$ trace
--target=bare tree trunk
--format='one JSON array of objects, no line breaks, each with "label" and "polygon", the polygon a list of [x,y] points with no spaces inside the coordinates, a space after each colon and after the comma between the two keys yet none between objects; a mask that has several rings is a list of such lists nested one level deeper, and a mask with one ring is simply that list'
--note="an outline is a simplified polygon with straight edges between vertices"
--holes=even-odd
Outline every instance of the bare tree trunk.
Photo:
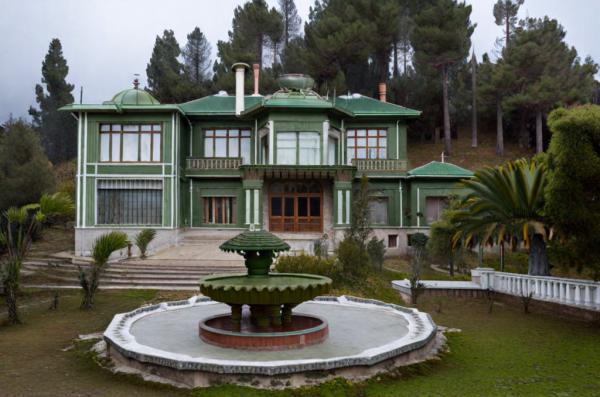
[{"label": "bare tree trunk", "polygon": [[399,69],[398,58],[398,43],[396,40],[393,45],[393,55],[394,59],[393,66],[393,75],[394,77],[398,77],[399,72],[398,67]]},{"label": "bare tree trunk", "polygon": [[519,122],[519,140],[518,138],[520,148],[528,148],[529,146],[529,132],[526,125],[527,121],[527,113],[524,109],[520,111]]},{"label": "bare tree trunk", "polygon": [[539,110],[536,113],[536,153],[540,153],[543,152],[543,141],[542,120],[542,112],[543,111]]},{"label": "bare tree trunk", "polygon": [[447,65],[442,66],[443,100],[443,114],[444,136],[444,151],[447,156],[451,156],[452,152],[451,132],[450,127],[449,105],[448,92],[448,69]]},{"label": "bare tree trunk", "polygon": [[477,84],[476,79],[477,81],[476,70],[476,61],[473,56],[472,69],[472,142],[471,146],[475,148],[478,146],[477,125],[477,109],[476,92]]},{"label": "bare tree trunk", "polygon": [[497,100],[497,137],[496,154],[500,156],[504,156],[504,147],[503,124],[503,113],[500,100]]},{"label": "bare tree trunk", "polygon": [[434,140],[433,138],[434,144],[437,144],[439,141],[440,131],[440,127],[438,126],[436,126],[434,130]]},{"label": "bare tree trunk", "polygon": [[546,244],[542,235],[536,232],[533,236],[530,242],[528,261],[528,274],[532,275],[549,276],[549,262],[546,249]]}]

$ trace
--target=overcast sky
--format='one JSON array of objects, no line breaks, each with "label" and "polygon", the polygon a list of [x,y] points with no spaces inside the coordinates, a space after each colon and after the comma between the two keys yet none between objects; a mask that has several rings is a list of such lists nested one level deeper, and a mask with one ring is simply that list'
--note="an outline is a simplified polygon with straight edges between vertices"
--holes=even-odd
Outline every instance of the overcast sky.
[{"label": "overcast sky", "polygon": [[[151,54],[155,37],[165,29],[173,29],[180,44],[185,44],[186,35],[199,25],[212,45],[214,58],[217,40],[226,40],[235,7],[245,0],[9,0],[0,0],[0,122],[5,121],[11,113],[15,117],[26,116],[29,105],[35,105],[34,87],[41,79],[41,64],[52,38],[60,38],[70,70],[67,80],[76,86],[74,96],[78,102],[80,86],[84,87],[83,103],[96,103],[109,99],[117,92],[130,86],[134,73],[139,73],[144,84],[146,65]],[[566,41],[576,47],[580,56],[591,55],[596,62],[600,62],[600,21],[600,0],[526,0],[519,16],[541,17],[545,15],[558,19],[567,31]],[[496,38],[501,36],[501,28],[495,25],[492,10],[495,0],[467,0],[473,5],[472,20],[477,26],[473,38],[476,53],[494,52]],[[301,17],[305,22],[313,0],[295,0]],[[276,5],[277,0],[267,0],[270,5]]]}]

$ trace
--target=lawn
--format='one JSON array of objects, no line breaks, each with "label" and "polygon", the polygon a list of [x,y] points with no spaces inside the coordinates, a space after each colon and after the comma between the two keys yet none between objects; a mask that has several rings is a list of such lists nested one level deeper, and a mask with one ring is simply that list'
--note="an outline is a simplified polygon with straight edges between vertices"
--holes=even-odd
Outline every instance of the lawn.
[{"label": "lawn", "polygon": [[[441,360],[402,369],[395,374],[352,385],[342,381],[334,381],[316,388],[271,392],[228,386],[190,391],[146,383],[132,376],[116,376],[98,366],[82,345],[69,351],[62,351],[79,335],[103,330],[114,313],[130,310],[142,304],[168,299],[179,299],[188,293],[158,293],[154,291],[113,291],[100,293],[95,310],[88,312],[78,310],[79,296],[76,291],[62,292],[59,310],[49,311],[47,302],[32,306],[37,299],[45,300],[47,294],[30,291],[27,296],[28,305],[24,310],[24,324],[14,327],[0,326],[0,396],[80,396],[84,395],[121,396],[384,396],[474,396],[541,395],[576,396],[597,395],[600,387],[600,329],[595,325],[570,321],[539,314],[523,314],[521,309],[496,303],[492,313],[488,314],[488,303],[482,300],[432,299],[423,298],[419,305],[420,309],[430,312],[438,324],[463,330],[448,335],[450,350]],[[351,289],[336,291],[400,301],[388,284],[388,280],[402,275],[390,271],[372,277],[356,290]]]}]

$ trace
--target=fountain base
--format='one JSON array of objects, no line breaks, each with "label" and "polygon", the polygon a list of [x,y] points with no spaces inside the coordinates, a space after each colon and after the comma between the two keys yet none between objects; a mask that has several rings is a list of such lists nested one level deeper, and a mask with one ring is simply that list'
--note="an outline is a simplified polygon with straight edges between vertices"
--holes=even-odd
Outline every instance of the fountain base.
[{"label": "fountain base", "polygon": [[317,316],[301,314],[293,314],[290,321],[279,325],[259,326],[254,323],[248,312],[244,311],[241,322],[233,321],[231,315],[226,314],[208,317],[199,323],[199,337],[206,343],[220,347],[249,350],[277,350],[296,349],[320,343],[327,338],[329,331],[327,321]]}]

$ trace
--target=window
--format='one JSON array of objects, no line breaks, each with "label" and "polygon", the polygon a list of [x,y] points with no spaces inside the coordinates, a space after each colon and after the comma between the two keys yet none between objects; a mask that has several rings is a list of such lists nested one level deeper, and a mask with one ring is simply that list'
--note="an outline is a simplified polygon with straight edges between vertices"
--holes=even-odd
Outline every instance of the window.
[{"label": "window", "polygon": [[447,208],[448,204],[448,198],[444,196],[436,197],[428,196],[430,197],[426,197],[426,205],[425,218],[428,225],[440,219],[443,211]]},{"label": "window", "polygon": [[162,129],[161,124],[100,124],[100,162],[161,162],[161,137]]},{"label": "window", "polygon": [[354,159],[386,159],[387,137],[387,133],[386,129],[347,129],[347,156],[349,164]]},{"label": "window", "polygon": [[396,234],[391,234],[393,235],[388,235],[388,248],[393,248],[397,247],[398,243],[398,235]]},{"label": "window", "polygon": [[203,223],[208,224],[236,224],[236,199],[233,197],[203,197],[204,215]]},{"label": "window", "polygon": [[277,135],[277,164],[294,165],[316,165],[320,164],[320,134],[316,132],[279,132]]},{"label": "window", "polygon": [[388,224],[388,197],[373,197],[369,199],[368,210],[369,208],[369,220],[371,224]]},{"label": "window", "polygon": [[337,151],[337,139],[333,138],[332,136],[328,137],[328,148],[327,161],[327,165],[335,165],[336,163]]},{"label": "window", "polygon": [[244,164],[249,164],[250,160],[251,144],[250,145],[251,134],[251,130],[241,129],[210,129],[205,131],[204,136],[204,156],[208,158],[228,157],[229,158],[242,158]]},{"label": "window", "polygon": [[97,224],[122,225],[162,225],[162,181],[156,180],[98,180],[97,196]]}]

